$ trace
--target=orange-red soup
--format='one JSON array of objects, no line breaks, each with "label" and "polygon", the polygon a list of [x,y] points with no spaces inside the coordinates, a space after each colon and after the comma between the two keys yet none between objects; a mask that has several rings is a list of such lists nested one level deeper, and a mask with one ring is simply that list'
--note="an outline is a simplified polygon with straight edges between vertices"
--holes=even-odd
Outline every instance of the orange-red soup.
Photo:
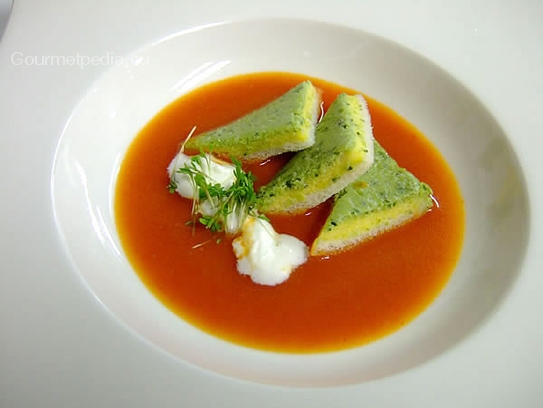
[{"label": "orange-red soup", "polygon": [[[301,75],[281,73],[258,73],[230,78],[202,87],[180,98],[158,113],[135,138],[124,159],[117,180],[115,203],[116,222],[125,253],[139,276],[152,293],[179,316],[213,335],[250,347],[287,352],[319,352],[362,345],[396,331],[421,313],[442,290],[450,276],[460,253],[464,228],[463,202],[454,175],[439,153],[417,129],[384,105],[368,98],[375,137],[397,162],[432,187],[438,205],[418,220],[338,255],[327,257],[310,257],[308,262],[296,269],[285,283],[272,287],[258,285],[238,273],[230,240],[210,241],[211,233],[200,226],[193,228],[185,223],[191,218],[191,201],[167,191],[168,177],[166,168],[193,127],[197,126],[197,133],[222,125],[272,100],[307,78]],[[330,205],[326,203],[304,215],[273,218],[272,222],[277,232],[293,234],[310,245],[326,216]],[[244,167],[257,175],[259,185],[267,181],[286,159],[286,156]],[[309,78],[323,91],[325,110],[339,92],[355,93],[355,91],[317,79]]]}]

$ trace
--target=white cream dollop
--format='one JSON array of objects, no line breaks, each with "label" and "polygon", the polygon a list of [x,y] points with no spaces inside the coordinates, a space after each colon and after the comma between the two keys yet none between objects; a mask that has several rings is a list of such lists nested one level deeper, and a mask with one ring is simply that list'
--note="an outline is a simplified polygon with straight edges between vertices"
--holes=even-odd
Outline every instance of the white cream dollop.
[{"label": "white cream dollop", "polygon": [[[309,252],[307,247],[301,240],[286,234],[278,234],[269,222],[256,216],[246,216],[244,208],[237,208],[225,217],[224,224],[226,234],[238,234],[241,224],[241,235],[234,239],[232,244],[237,260],[237,270],[244,275],[249,275],[255,283],[265,285],[277,285],[287,280],[294,269],[307,261]],[[226,190],[236,182],[235,166],[207,154],[198,161],[192,161],[193,156],[186,155],[181,150],[170,163],[167,170],[169,176],[176,188],[176,192],[187,199],[195,199],[195,187],[190,177],[178,170],[190,166],[197,166],[194,170],[204,175],[211,184],[219,183]],[[213,200],[197,200],[196,211],[204,215],[214,215],[217,211],[218,205]]]},{"label": "white cream dollop", "polygon": [[237,270],[244,275],[249,275],[255,283],[265,285],[276,285],[285,281],[294,269],[308,260],[308,248],[302,241],[290,235],[277,233],[269,222],[258,217],[248,216],[244,222],[241,235],[234,239],[232,244],[237,260]]},{"label": "white cream dollop", "polygon": [[[230,187],[236,180],[234,173],[235,167],[231,164],[218,159],[206,153],[204,158],[200,159],[199,163],[193,163],[197,166],[197,170],[201,171],[210,182],[220,184],[226,189]],[[191,165],[192,156],[187,155],[180,151],[170,163],[167,170],[170,179],[174,181],[176,185],[176,192],[186,198],[194,199],[194,187],[188,174],[179,173],[178,170],[186,166]],[[208,208],[204,208],[204,211],[212,211],[213,206],[208,204]]]}]

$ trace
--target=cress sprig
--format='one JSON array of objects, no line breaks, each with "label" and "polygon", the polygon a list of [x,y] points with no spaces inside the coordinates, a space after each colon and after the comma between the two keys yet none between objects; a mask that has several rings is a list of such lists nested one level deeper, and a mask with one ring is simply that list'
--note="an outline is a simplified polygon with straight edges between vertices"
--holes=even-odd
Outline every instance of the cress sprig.
[{"label": "cress sprig", "polygon": [[[263,217],[256,210],[258,199],[254,187],[255,176],[251,173],[243,171],[240,161],[231,157],[234,168],[235,181],[228,189],[218,183],[214,183],[203,171],[204,168],[210,169],[210,156],[202,152],[192,157],[189,163],[175,172],[188,176],[195,192],[192,209],[192,219],[203,225],[212,232],[221,232],[225,231],[230,234],[235,234],[240,230],[247,216]],[[202,204],[205,200],[217,210],[211,215],[206,215],[201,213]],[[173,193],[178,188],[173,176],[168,185],[169,192]]]}]

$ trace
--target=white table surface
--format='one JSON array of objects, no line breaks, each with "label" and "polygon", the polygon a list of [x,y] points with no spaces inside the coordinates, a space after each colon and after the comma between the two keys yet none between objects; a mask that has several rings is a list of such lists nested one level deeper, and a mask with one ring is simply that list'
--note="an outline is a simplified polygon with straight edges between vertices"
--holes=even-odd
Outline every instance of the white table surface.
[{"label": "white table surface", "polygon": [[9,18],[10,13],[12,4],[12,0],[0,0],[0,39],[1,39]]}]

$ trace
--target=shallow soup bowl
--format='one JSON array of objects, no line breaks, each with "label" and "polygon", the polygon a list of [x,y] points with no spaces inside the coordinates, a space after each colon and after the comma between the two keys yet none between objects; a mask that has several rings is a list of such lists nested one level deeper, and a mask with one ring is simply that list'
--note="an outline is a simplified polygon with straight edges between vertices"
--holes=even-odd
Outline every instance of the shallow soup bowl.
[{"label": "shallow soup bowl", "polygon": [[[529,212],[523,174],[505,133],[477,98],[446,72],[421,56],[390,41],[358,30],[317,22],[282,19],[270,19],[218,24],[182,32],[145,47],[120,61],[97,80],[75,109],[58,145],[54,167],[52,188],[56,221],[66,249],[77,271],[104,307],[143,341],[193,365],[224,375],[255,382],[291,386],[328,386],[358,383],[396,374],[423,364],[454,347],[483,325],[501,303],[514,283],[521,267],[528,235]],[[466,215],[465,237],[462,252],[449,282],[434,302],[412,322],[397,332],[371,344],[342,351],[299,355],[261,351],[230,343],[210,335],[187,323],[161,304],[142,283],[125,256],[116,228],[113,207],[116,177],[125,152],[136,135],[149,120],[172,101],[204,84],[234,75],[261,71],[280,71],[300,73],[334,82],[360,91],[389,106],[421,130],[441,153],[454,172],[463,196]]]}]

